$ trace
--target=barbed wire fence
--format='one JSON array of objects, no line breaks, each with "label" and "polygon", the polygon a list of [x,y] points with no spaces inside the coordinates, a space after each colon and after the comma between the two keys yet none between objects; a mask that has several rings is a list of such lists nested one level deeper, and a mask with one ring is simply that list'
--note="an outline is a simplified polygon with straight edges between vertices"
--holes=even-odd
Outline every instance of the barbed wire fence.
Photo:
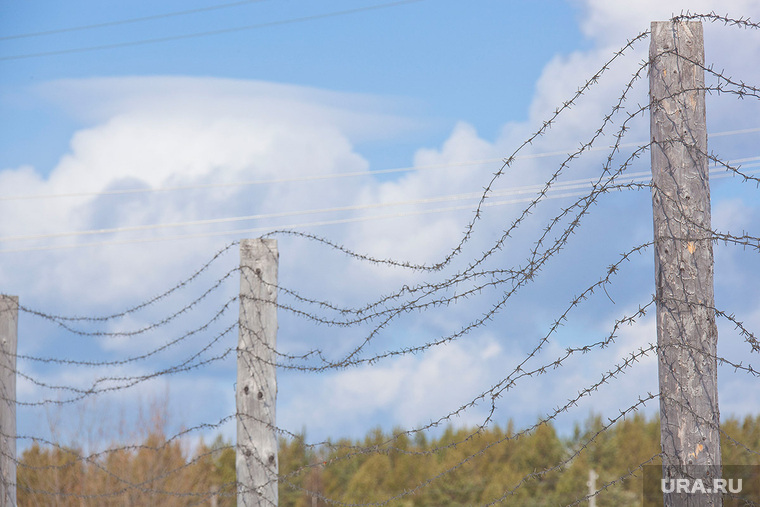
[{"label": "barbed wire fence", "polygon": [[[516,218],[480,253],[466,259],[467,246],[480,226],[495,185],[506,175],[521,152],[544,135],[621,60],[652,35],[646,30],[627,42],[502,163],[485,187],[459,242],[435,263],[421,263],[366,255],[330,239],[292,230],[272,231],[256,242],[272,250],[275,238],[297,238],[349,257],[356,262],[412,274],[410,282],[363,305],[347,306],[281,284],[251,263],[226,268],[238,248],[251,248],[251,240],[231,242],[188,277],[157,296],[119,312],[96,316],[57,315],[25,306],[23,300],[2,299],[0,329],[5,340],[21,314],[71,338],[86,340],[140,340],[148,349],[116,359],[18,353],[4,348],[3,371],[33,387],[40,397],[17,399],[7,376],[3,376],[3,415],[18,410],[68,409],[105,396],[135,392],[152,382],[242,361],[251,365],[250,386],[238,380],[235,390],[267,401],[272,413],[240,410],[154,440],[79,449],[2,421],[0,439],[6,443],[0,457],[5,505],[13,505],[21,492],[44,505],[132,505],[164,503],[170,505],[277,505],[278,486],[297,492],[317,505],[410,505],[415,496],[453,476],[565,416],[603,388],[612,388],[644,360],[660,357],[667,351],[652,335],[649,342],[629,351],[598,372],[598,380],[574,386],[578,394],[544,414],[534,423],[495,437],[487,430],[497,424],[500,400],[534,380],[566,368],[572,361],[614,345],[622,329],[641,322],[647,313],[668,302],[656,295],[643,299],[634,311],[619,315],[606,332],[556,353],[563,325],[595,294],[608,294],[618,275],[632,259],[655,249],[656,240],[630,246],[568,300],[544,332],[501,378],[460,405],[420,426],[398,429],[374,442],[302,442],[316,459],[278,471],[277,438],[299,440],[304,437],[277,425],[272,414],[277,381],[262,371],[291,371],[314,375],[376,365],[394,358],[416,355],[446,346],[488,327],[513,300],[535,282],[564,249],[605,194],[626,190],[659,191],[653,182],[629,175],[635,163],[659,144],[651,140],[626,153],[621,146],[632,124],[652,112],[652,102],[632,108],[624,106],[635,86],[666,53],[701,69],[713,82],[688,91],[734,96],[739,99],[760,99],[760,90],[679,53],[676,46],[641,62],[601,120],[599,127],[560,163]],[[532,484],[569,473],[573,463],[627,417],[658,402],[674,404],[757,462],[760,449],[732,438],[719,424],[669,392],[642,392],[552,463],[505,481],[476,500],[483,506],[513,501]],[[461,450],[454,462],[440,461],[428,475],[379,498],[328,495],[311,476],[370,457],[402,455],[421,462]],[[500,257],[571,166],[611,136],[613,142],[586,192],[547,220],[523,261],[506,267]],[[457,328],[412,345],[384,348],[382,334],[406,315],[452,307],[485,293],[497,295]],[[295,353],[262,339],[262,313],[278,311],[318,327],[352,332],[354,346],[347,350],[315,347]],[[760,368],[751,362],[760,349],[757,335],[729,310],[705,301],[678,300],[680,304],[709,313],[733,326],[749,348],[748,359],[737,360],[693,346],[690,353],[754,379],[760,375]],[[582,493],[561,498],[564,506],[604,500],[609,492],[648,467],[672,458],[661,451],[630,465],[629,469]],[[182,482],[185,472],[204,467],[226,450],[237,455],[237,476],[221,484]],[[191,458],[163,459],[184,442],[197,442],[203,434],[220,431],[232,424],[239,426],[237,442],[198,448]],[[760,238],[750,232],[732,233],[689,223],[701,230],[703,241],[760,251]],[[760,178],[695,145],[688,134],[667,143],[681,144],[747,184],[760,184]],[[432,448],[408,445],[409,440],[432,433],[471,413],[479,422]],[[749,20],[718,15],[685,13],[671,19],[676,24],[692,21],[721,23],[729,27],[758,30],[760,25]],[[21,482],[7,474],[12,468],[32,473],[53,472],[79,484],[37,484]],[[57,462],[40,464],[18,458],[15,448],[39,445],[56,453]],[[31,374],[35,364],[66,368],[65,378],[85,380],[61,385]],[[125,470],[125,457],[141,453],[156,457],[156,467],[147,471]],[[263,451],[241,440],[242,434],[265,433],[276,448]],[[188,292],[193,294],[172,311],[152,318],[143,315]],[[258,290],[224,296],[239,279]],[[83,481],[86,470],[98,477],[98,483]],[[242,350],[243,338],[256,345],[253,350]],[[664,195],[680,207],[682,196]],[[208,275],[218,271],[211,282],[198,289]],[[153,360],[170,355],[170,366]],[[673,99],[685,93],[683,89],[662,99]],[[236,332],[242,341],[233,345]]]}]

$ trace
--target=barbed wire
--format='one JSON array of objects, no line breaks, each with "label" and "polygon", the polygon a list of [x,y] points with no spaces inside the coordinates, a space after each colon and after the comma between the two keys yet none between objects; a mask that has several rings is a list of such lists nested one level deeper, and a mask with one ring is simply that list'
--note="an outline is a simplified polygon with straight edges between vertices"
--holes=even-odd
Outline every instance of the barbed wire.
[{"label": "barbed wire", "polygon": [[[543,373],[546,369],[545,367],[541,369],[534,372],[524,372],[524,375],[532,375],[536,373]],[[622,319],[616,324],[616,328],[623,322],[629,322],[633,319],[625,318],[627,319]],[[619,370],[623,368],[628,367],[630,363],[626,360]],[[596,385],[591,388],[586,390],[586,392],[592,391],[598,387],[598,385]],[[589,347],[584,347],[582,352],[588,352]],[[560,360],[554,363],[555,368],[559,364]],[[623,260],[627,258],[631,253],[623,256]],[[610,269],[608,274],[611,274],[616,270]],[[563,408],[565,409],[572,405],[574,402],[570,404]],[[615,332],[614,329],[610,336],[613,337]],[[581,393],[578,395],[581,397],[585,394]],[[644,354],[648,351],[642,351]],[[519,367],[516,371],[520,371]],[[614,376],[614,373],[610,375]],[[643,315],[643,310],[641,312]],[[582,349],[577,349],[580,350]],[[570,352],[572,351],[567,351]]]},{"label": "barbed wire", "polygon": [[[182,280],[168,290],[141,303],[119,312],[113,314],[97,316],[70,316],[54,315],[20,305],[18,310],[56,322],[61,321],[105,321],[120,318],[143,309],[165,299],[172,294],[186,287],[204,273],[224,255],[241,242],[239,241],[233,241],[219,250],[205,263],[201,267],[188,277]],[[233,274],[234,270],[218,280],[216,286]],[[199,300],[204,299],[203,295]]]},{"label": "barbed wire", "polygon": [[[646,38],[650,32],[645,31],[630,40],[608,60],[603,64],[601,68],[579,88],[571,98],[567,100],[550,115],[548,119],[544,120],[541,127],[532,134],[507,157],[500,169],[496,171],[484,190],[471,220],[465,228],[465,232],[459,242],[441,261],[431,264],[416,264],[409,261],[398,261],[390,259],[382,259],[359,253],[325,238],[308,233],[287,230],[273,231],[261,237],[267,238],[279,235],[292,235],[323,244],[358,260],[376,264],[382,264],[422,271],[439,271],[451,263],[451,261],[461,253],[465,244],[469,241],[482,214],[482,208],[495,183],[515,161],[519,153],[545,134],[564,112],[572,107],[582,95],[592,88],[609,69],[614,62],[635,46],[636,43]],[[545,183],[543,190],[539,192],[539,197],[530,204],[517,222],[521,223],[540,202],[570,161],[589,149],[602,134],[606,125],[610,122],[613,116],[622,109],[622,104],[628,91],[636,80],[641,77],[642,68],[633,79],[611,113],[604,118],[602,126],[593,138],[584,144],[561,165],[559,170]],[[506,233],[484,257],[489,257],[508,236]],[[511,229],[517,228],[516,223]]]},{"label": "barbed wire", "polygon": [[[488,314],[440,343],[445,343],[461,336],[488,321],[520,286],[530,282],[541,267],[551,257],[560,251],[598,196],[608,190],[618,176],[642,153],[647,150],[649,145],[641,147],[634,151],[615,173],[611,174],[606,182],[602,183],[605,174],[607,174],[630,121],[648,109],[649,105],[638,108],[635,113],[629,113],[617,133],[615,143],[599,178],[590,195],[581,198],[572,206],[566,209],[552,221],[534,247],[531,253],[532,258],[529,266],[512,270],[522,277],[517,286]],[[608,115],[604,117],[603,124],[586,143],[582,143],[576,152],[569,154],[538,195],[504,233],[496,243],[463,271],[465,276],[501,248],[505,241],[524,221],[534,207],[545,197],[548,190],[568,164],[593,145],[596,140],[603,134],[605,127],[622,108],[622,103],[633,85],[647,68],[648,63],[643,63],[627,84],[621,97]],[[328,362],[324,368],[340,368],[358,354],[395,317],[404,312],[403,306],[380,323],[363,341],[360,345],[338,362]],[[540,247],[544,240],[556,224],[576,207],[580,207],[580,211],[558,240],[537,260]],[[436,284],[425,284],[412,289],[405,285],[398,293],[382,298],[378,304],[383,304],[392,299],[396,299],[402,292],[411,293],[426,289],[436,291],[451,287],[463,274],[457,274],[443,282]],[[494,176],[484,192],[485,197],[488,193],[495,179],[503,174],[503,169]],[[532,137],[528,144],[551,124],[553,119]],[[316,350],[309,354],[324,358],[322,351]],[[598,73],[581,89],[587,88],[591,81],[598,80]],[[479,217],[481,210],[479,204],[475,217]],[[329,303],[313,301],[323,306],[329,306]],[[451,261],[448,256],[441,267]],[[361,309],[362,313],[367,312],[371,307]],[[527,144],[525,142],[515,153]],[[463,247],[464,241],[457,248]],[[413,302],[418,303],[419,299]]]},{"label": "barbed wire", "polygon": [[[238,413],[224,417],[215,423],[203,423],[194,427],[183,430],[170,437],[166,438],[161,445],[135,444],[118,446],[85,456],[81,455],[75,450],[38,436],[31,436],[23,435],[14,437],[18,440],[29,440],[42,443],[72,457],[75,462],[85,462],[95,467],[109,476],[126,485],[125,489],[116,492],[86,496],[82,495],[71,495],[84,498],[99,498],[118,495],[129,489],[139,489],[144,491],[142,487],[148,484],[159,481],[200,461],[204,458],[227,448],[235,448],[235,446],[223,446],[200,454],[182,466],[166,471],[160,475],[152,477],[141,483],[133,483],[113,472],[100,463],[98,459],[113,453],[143,451],[161,452],[190,433],[198,432],[202,430],[217,430],[224,424],[237,418]],[[58,465],[33,466],[18,460],[14,457],[3,454],[7,458],[11,458],[18,467],[38,471],[64,469],[73,465],[69,463]],[[56,493],[41,491],[34,492],[53,495]],[[0,435],[6,438],[11,437],[7,435]]]},{"label": "barbed wire", "polygon": [[[651,149],[654,142],[640,144],[625,155],[622,141],[632,124],[658,103],[654,101],[625,111],[624,103],[656,59],[674,55],[696,65],[717,80],[717,84],[684,90],[667,98],[695,91],[760,99],[760,89],[680,55],[674,48],[640,62],[596,130],[561,162],[518,215],[488,246],[457,270],[452,263],[462,255],[482,223],[488,198],[494,194],[497,181],[511,168],[519,153],[541,137],[606,74],[613,64],[651,34],[647,30],[632,38],[618,51],[509,156],[488,181],[457,244],[434,263],[415,263],[407,260],[385,259],[354,251],[336,241],[299,231],[272,231],[263,237],[288,236],[319,244],[364,263],[420,272],[433,278],[399,288],[355,306],[345,306],[263,279],[260,273],[245,266],[228,269],[189,302],[141,327],[120,331],[86,327],[108,325],[167,300],[207,274],[239,241],[226,245],[187,278],[162,293],[119,312],[97,316],[64,316],[19,305],[19,310],[35,318],[54,323],[66,334],[99,338],[128,338],[159,331],[211,301],[235,275],[245,276],[289,299],[285,302],[240,295],[226,299],[209,319],[143,353],[116,360],[103,360],[15,355],[18,360],[57,366],[114,368],[145,361],[196,336],[204,343],[171,364],[153,368],[148,373],[119,376],[110,373],[84,382],[86,386],[56,385],[17,369],[12,372],[38,389],[72,394],[66,399],[16,400],[0,394],[0,400],[23,407],[73,404],[95,396],[129,389],[147,381],[203,368],[244,352],[224,343],[233,332],[256,334],[244,319],[224,319],[234,302],[270,305],[316,325],[352,328],[365,325],[370,328],[349,351],[332,360],[322,347],[288,354],[266,343],[263,348],[275,354],[275,362],[246,352],[246,358],[279,368],[316,374],[377,363],[387,359],[418,354],[454,341],[484,327],[565,248],[603,194],[626,189],[658,189],[652,182],[624,178],[639,158]],[[497,446],[529,436],[543,425],[549,425],[600,390],[607,387],[646,358],[662,354],[665,346],[649,342],[626,353],[602,367],[598,379],[585,382],[576,394],[520,430],[476,444],[477,450],[464,449],[495,422],[502,398],[523,383],[568,366],[573,358],[604,350],[614,343],[622,327],[638,323],[664,298],[653,296],[634,310],[615,318],[607,335],[567,347],[552,358],[546,346],[578,308],[601,291],[615,304],[607,289],[625,264],[655,243],[651,241],[630,246],[564,306],[546,330],[506,374],[461,405],[417,427],[399,430],[372,443],[303,442],[304,447],[327,458],[270,477],[265,484],[223,483],[223,497],[244,492],[258,494],[261,488],[279,483],[325,504],[345,506],[388,505],[416,494],[480,459]],[[30,435],[0,435],[15,442],[26,440],[46,446],[72,458],[64,463],[36,465],[3,453],[21,469],[36,471],[62,471],[81,464],[117,481],[111,490],[86,492],[53,491],[24,484],[5,483],[31,494],[98,502],[132,492],[162,497],[184,498],[195,506],[219,494],[219,490],[170,490],[162,482],[226,450],[238,452],[242,444],[214,446],[142,480],[136,480],[108,465],[108,457],[120,453],[161,452],[204,432],[217,431],[234,419],[250,433],[257,425],[285,439],[297,439],[300,435],[240,411],[211,423],[201,423],[162,439],[158,445],[140,444],[120,445],[89,453],[63,446],[53,439]],[[299,484],[298,477],[368,455],[396,453],[422,459],[453,449],[463,449],[466,456],[441,466],[416,484],[372,502],[356,502],[327,495],[322,489]],[[578,198],[548,219],[533,241],[523,262],[493,268],[488,265],[546,198],[570,165],[592,149],[617,124],[612,145],[600,167]],[[403,315],[456,305],[486,291],[498,292],[495,302],[450,333],[442,333],[415,345],[375,350],[369,345]],[[605,433],[622,420],[656,400],[681,403],[665,393],[646,393],[588,434],[556,462],[524,474],[482,504],[488,506],[507,501],[532,482],[565,471]],[[402,439],[436,430],[477,407],[484,409],[476,425],[457,437],[430,448],[401,446]],[[760,353],[760,344],[755,333],[730,311],[705,302],[678,301],[705,309],[734,326],[736,335],[750,346],[750,353]],[[760,238],[746,231],[738,235],[701,226],[702,240],[760,250]],[[646,466],[666,456],[659,452],[566,505],[575,506],[622,484]],[[754,379],[760,376],[760,369],[745,357],[738,360],[690,347],[695,354]],[[760,184],[760,180],[712,153],[705,153],[682,136],[665,143],[682,143],[708,161],[747,182]],[[700,20],[753,29],[760,27],[748,19],[688,12],[674,17],[674,21]],[[756,457],[760,452],[728,435],[715,421],[709,421],[682,404],[685,410],[718,430],[731,444]],[[268,468],[265,458],[254,451],[255,465]],[[222,331],[212,334],[212,325],[219,323]],[[442,270],[451,265],[453,274]]]},{"label": "barbed wire", "polygon": [[[327,497],[319,492],[305,489],[288,481],[289,486],[302,491],[306,494],[333,505],[348,506],[368,505],[381,506],[414,494],[436,481],[461,468],[476,458],[482,456],[490,449],[505,442],[513,441],[527,434],[529,430],[535,429],[557,416],[557,411],[554,414],[542,419],[534,425],[514,435],[508,435],[494,441],[489,442],[475,453],[469,455],[454,465],[429,478],[413,488],[405,490],[399,494],[378,502],[358,503],[348,503]],[[538,472],[534,472],[525,476],[509,491],[504,493],[503,497],[486,505],[491,505],[498,502],[511,495],[524,484],[528,481],[542,477],[565,466],[592,443],[599,435],[630,413],[635,411],[657,396],[650,393],[647,397],[641,398],[628,409],[620,411],[619,415],[614,418],[609,419],[609,423],[605,425],[582,444],[572,453],[556,465]],[[326,462],[325,467],[330,465],[343,457]],[[394,452],[403,452],[405,450],[393,449]],[[379,451],[389,452],[383,449]]]},{"label": "barbed wire", "polygon": [[[193,357],[178,365],[169,367],[147,374],[136,376],[108,377],[100,377],[93,381],[91,387],[87,388],[49,384],[38,380],[16,369],[16,375],[27,380],[36,386],[55,391],[69,391],[77,394],[77,396],[65,399],[45,399],[34,402],[15,401],[17,405],[30,407],[48,405],[65,405],[78,402],[89,396],[124,390],[161,377],[188,372],[228,358],[238,349],[229,348],[220,354],[191,364],[191,360],[195,359],[210,346],[197,353]],[[99,388],[98,385],[109,382],[118,384]],[[0,399],[7,401],[13,401],[8,398],[0,394]],[[227,332],[217,337],[222,338]]]},{"label": "barbed wire", "polygon": [[572,507],[598,496],[603,492],[631,477],[646,466],[648,466],[662,458],[662,453],[657,453],[650,458],[636,466],[635,468],[631,469],[626,473],[604,484],[598,489],[591,493],[577,499],[573,502],[565,506],[568,507]]},{"label": "barbed wire", "polygon": [[[209,451],[194,458],[187,463],[168,471],[163,474],[138,484],[133,484],[94,462],[96,457],[112,452],[144,450],[161,451],[174,441],[186,434],[200,429],[196,427],[179,433],[169,438],[159,446],[152,446],[143,444],[124,446],[84,457],[54,442],[45,441],[46,444],[72,455],[76,460],[95,463],[96,467],[113,476],[126,485],[124,489],[112,492],[93,495],[71,494],[79,498],[90,499],[121,495],[126,489],[136,488],[145,493],[166,494],[177,496],[195,496],[195,493],[175,493],[144,487],[149,483],[158,481],[190,466],[214,451]],[[560,413],[575,404],[577,400],[570,400],[566,406],[556,409],[554,413],[522,431],[494,442],[490,442],[476,453],[468,456],[454,466],[427,480],[416,488],[382,502],[374,503],[368,505],[384,505],[405,496],[411,494],[463,466],[475,458],[481,456],[489,449],[504,442],[516,440],[542,425],[546,424]],[[565,466],[584,449],[599,435],[616,422],[657,396],[650,393],[647,397],[643,398],[626,410],[622,410],[618,416],[609,420],[608,424],[598,431],[572,454],[556,466],[524,477],[507,495],[513,494],[526,481],[540,477]],[[392,451],[412,454],[408,451],[394,448],[374,446],[360,450],[361,454],[380,452],[386,453]],[[37,470],[70,468],[70,463],[59,465],[48,465],[44,467],[35,467],[20,462],[18,466]],[[233,417],[247,419],[251,417],[245,414],[236,414],[223,419],[215,425],[203,425],[202,428],[217,427]],[[354,453],[332,459],[321,466],[326,466],[352,457],[358,453]],[[323,501],[338,505],[358,505],[360,504],[346,503],[320,496]],[[429,455],[442,449],[438,448],[432,451],[412,453],[419,455]],[[595,391],[604,380],[586,389],[587,392]],[[619,370],[629,367],[630,363],[626,362]],[[608,376],[613,377],[619,372],[609,372]],[[308,494],[312,495],[316,492],[304,490]],[[35,437],[22,437],[17,438],[29,438],[40,441]],[[280,476],[279,479],[287,481],[287,477]]]},{"label": "barbed wire", "polygon": [[760,24],[753,22],[748,18],[741,17],[739,18],[734,18],[728,15],[719,15],[714,10],[708,13],[694,13],[688,10],[678,15],[672,17],[672,21],[676,22],[681,21],[707,21],[713,23],[722,23],[726,26],[738,27],[748,29],[760,29]]},{"label": "barbed wire", "polygon": [[[598,387],[609,379],[617,376],[624,370],[636,362],[636,358],[637,354],[633,354],[631,359],[627,359],[615,369],[602,376],[602,380],[587,388],[580,392],[577,398],[571,400],[563,407],[559,407],[549,416],[541,420],[534,425],[508,438],[511,439],[516,439],[526,434],[542,424],[545,424],[555,418],[559,414],[574,406],[581,397],[586,396],[595,391]],[[159,449],[164,447],[180,436],[193,430],[187,430],[178,435],[167,440]],[[155,449],[154,447],[147,446],[128,446],[120,449],[138,449],[142,448]],[[374,446],[368,449],[362,449],[360,453],[375,452],[379,450],[378,446]],[[651,346],[650,349],[641,351],[637,356],[646,355],[652,348]],[[87,461],[93,459],[97,455],[93,455],[86,457],[80,458]],[[236,418],[248,418],[251,416],[245,416],[241,414],[236,414]],[[441,450],[439,448],[424,454],[428,454]],[[351,458],[350,454],[340,459]],[[645,401],[640,399],[638,403],[644,403]],[[388,453],[388,447],[383,450]],[[119,491],[113,494],[119,494],[123,491]],[[279,432],[279,428],[272,428]],[[649,399],[655,396],[650,394]],[[31,438],[29,437],[18,437],[21,438]],[[147,492],[153,490],[143,490]],[[611,425],[615,421],[611,421]]]}]

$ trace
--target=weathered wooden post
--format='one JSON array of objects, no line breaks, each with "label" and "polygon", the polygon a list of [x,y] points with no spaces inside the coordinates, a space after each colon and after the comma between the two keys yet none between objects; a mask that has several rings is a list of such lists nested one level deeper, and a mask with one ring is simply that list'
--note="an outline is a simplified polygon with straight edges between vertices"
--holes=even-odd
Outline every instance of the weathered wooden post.
[{"label": "weathered wooden post", "polygon": [[0,295],[0,477],[0,505],[16,507],[16,364],[18,321],[18,297],[12,296]]},{"label": "weathered wooden post", "polygon": [[[650,87],[655,260],[660,399],[661,441],[663,456],[663,480],[683,478],[700,479],[708,489],[712,486],[714,478],[720,478],[721,466],[717,380],[717,330],[714,310],[710,199],[708,172],[704,72],[703,28],[701,22],[666,22],[652,22],[650,53]],[[665,506],[722,506],[721,494],[686,494],[675,491],[663,493]]]},{"label": "weathered wooden post", "polygon": [[600,477],[593,469],[589,469],[589,478],[587,482],[588,491],[589,499],[589,507],[597,507],[596,498],[596,480]]},{"label": "weathered wooden post", "polygon": [[237,444],[236,467],[238,488],[237,493],[237,503],[241,506],[278,505],[278,470],[277,437],[275,431],[275,410],[277,389],[275,362],[277,324],[276,289],[278,265],[278,252],[276,239],[251,239],[240,241],[240,300],[239,341],[237,355],[237,384],[236,391],[237,413]]}]

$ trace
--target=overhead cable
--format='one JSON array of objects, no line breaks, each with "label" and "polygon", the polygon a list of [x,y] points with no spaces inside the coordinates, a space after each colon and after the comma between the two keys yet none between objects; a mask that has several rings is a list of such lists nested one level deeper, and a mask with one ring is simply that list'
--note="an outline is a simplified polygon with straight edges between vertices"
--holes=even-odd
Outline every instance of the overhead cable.
[{"label": "overhead cable", "polygon": [[247,4],[261,2],[265,0],[242,0],[240,1],[217,5],[167,13],[99,23],[47,30],[35,32],[4,36],[0,36],[0,41],[53,35],[63,33],[88,30],[155,20],[167,18],[194,14],[244,5]]},{"label": "overhead cable", "polygon": [[[302,223],[190,234],[157,237],[102,241],[96,242],[0,249],[0,253],[12,253],[76,248],[83,247],[117,245],[209,237],[268,232],[279,230],[287,230],[406,217],[456,211],[471,210],[473,205],[467,204],[441,208],[407,211],[388,214],[326,220]],[[66,237],[142,231],[169,228],[227,223],[277,217],[292,216],[341,211],[379,208],[478,198],[480,194],[470,193],[415,200],[308,210],[304,211],[277,213],[163,224],[157,224],[128,227],[21,236],[0,237],[0,242],[47,239]],[[587,195],[587,191],[554,193],[558,190],[572,190],[591,187],[593,183],[590,178],[562,183],[544,199],[557,199]],[[493,193],[494,198],[536,191],[537,186],[526,186]],[[490,207],[524,203],[533,201],[534,197],[521,198],[487,202],[482,206]],[[631,182],[648,181],[652,175],[648,172],[630,173],[624,181]],[[711,180],[733,176],[725,171],[710,171]],[[755,163],[746,167],[758,167],[760,163]]]},{"label": "overhead cable", "polygon": [[419,2],[424,0],[399,0],[391,2],[350,9],[281,20],[214,30],[132,41],[75,48],[6,56],[0,56],[0,61],[7,61],[88,52],[119,48],[152,44],[218,35],[233,33],[277,26],[307,22],[339,16],[343,16]]},{"label": "overhead cable", "polygon": [[[375,170],[296,176],[290,177],[243,181],[224,183],[214,183],[191,185],[183,185],[167,187],[122,189],[45,194],[11,195],[0,196],[0,202],[5,201],[37,200],[42,199],[92,197],[167,192],[238,187],[315,181],[410,172],[446,169],[446,168],[484,165],[503,162],[502,158],[485,159],[456,162]],[[567,155],[570,150],[557,150],[516,156],[514,160],[527,160]],[[710,137],[720,137],[760,132],[760,127],[720,132],[709,134]],[[642,146],[645,142],[620,143],[620,148]],[[600,146],[587,149],[588,152],[604,151],[611,148],[607,146]],[[760,160],[760,156],[731,161],[738,163]]]}]

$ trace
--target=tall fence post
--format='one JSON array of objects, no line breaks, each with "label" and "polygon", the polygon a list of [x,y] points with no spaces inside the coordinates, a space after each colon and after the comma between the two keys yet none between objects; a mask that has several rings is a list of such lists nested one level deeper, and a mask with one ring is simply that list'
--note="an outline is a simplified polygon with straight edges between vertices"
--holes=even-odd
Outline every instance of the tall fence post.
[{"label": "tall fence post", "polygon": [[[654,229],[661,434],[664,480],[683,478],[701,479],[708,489],[721,474],[721,465],[717,379],[717,329],[715,321],[713,286],[713,263],[706,127],[703,30],[701,22],[666,22],[652,22],[650,53],[650,86]],[[676,491],[664,494],[665,506],[722,506],[721,494],[690,495]]]},{"label": "tall fence post", "polygon": [[240,300],[239,341],[237,355],[237,377],[236,392],[237,414],[237,442],[236,469],[238,486],[236,503],[241,506],[278,505],[278,473],[277,436],[275,432],[275,409],[277,392],[275,358],[277,327],[276,291],[278,264],[277,242],[273,239],[248,239],[240,242]]},{"label": "tall fence post", "polygon": [[16,487],[17,478],[16,471],[16,361],[18,326],[18,297],[0,295],[0,476],[0,505],[16,506],[17,502]]}]

